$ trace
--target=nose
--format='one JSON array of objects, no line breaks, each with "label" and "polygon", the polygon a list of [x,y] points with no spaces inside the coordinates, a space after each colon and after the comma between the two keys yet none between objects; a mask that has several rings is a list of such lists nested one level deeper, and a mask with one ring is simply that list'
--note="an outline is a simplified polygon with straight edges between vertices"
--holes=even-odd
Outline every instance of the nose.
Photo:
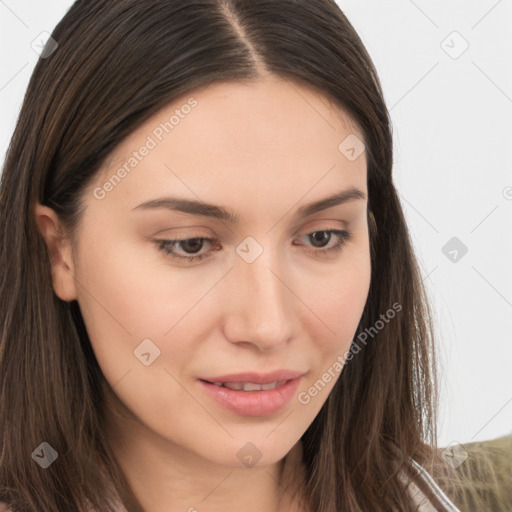
[{"label": "nose", "polygon": [[235,263],[235,267],[231,273],[228,293],[229,298],[223,306],[224,324],[224,334],[229,341],[239,344],[253,345],[262,351],[274,350],[285,345],[295,335],[294,330],[297,323],[294,319],[294,307],[296,300],[289,283],[289,273],[282,270],[284,266],[276,264],[276,258],[271,258],[265,251],[254,262],[248,263],[240,258]]}]

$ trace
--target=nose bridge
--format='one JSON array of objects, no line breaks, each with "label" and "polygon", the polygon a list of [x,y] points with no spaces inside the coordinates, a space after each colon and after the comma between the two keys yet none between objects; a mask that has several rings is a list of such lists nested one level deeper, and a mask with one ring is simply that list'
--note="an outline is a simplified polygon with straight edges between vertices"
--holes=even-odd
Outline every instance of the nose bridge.
[{"label": "nose bridge", "polygon": [[285,284],[287,278],[283,275],[282,266],[278,262],[278,255],[266,248],[255,260],[250,263],[242,257],[236,257],[233,275],[237,289],[232,298],[229,318],[226,319],[227,333],[230,340],[236,342],[249,342],[268,349],[286,342],[292,334],[292,328],[291,293]]}]

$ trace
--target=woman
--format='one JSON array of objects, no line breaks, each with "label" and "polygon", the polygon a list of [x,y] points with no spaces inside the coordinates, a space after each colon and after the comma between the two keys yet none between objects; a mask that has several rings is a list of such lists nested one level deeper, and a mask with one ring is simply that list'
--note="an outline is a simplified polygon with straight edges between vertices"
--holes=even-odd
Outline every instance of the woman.
[{"label": "woman", "polygon": [[6,159],[1,182],[1,415],[0,499],[14,511],[173,511],[178,510],[315,511],[457,510],[428,473],[449,483],[450,474],[436,447],[435,369],[429,308],[392,177],[392,141],[390,123],[376,71],[359,37],[333,0],[76,1],[51,35],[55,42],[35,68]]}]

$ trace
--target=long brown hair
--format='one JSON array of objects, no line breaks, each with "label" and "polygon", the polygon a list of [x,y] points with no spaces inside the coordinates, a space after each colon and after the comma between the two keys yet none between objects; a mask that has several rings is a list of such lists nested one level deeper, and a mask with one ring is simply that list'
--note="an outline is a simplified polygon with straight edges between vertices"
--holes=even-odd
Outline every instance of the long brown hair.
[{"label": "long brown hair", "polygon": [[[356,334],[364,333],[396,302],[402,310],[349,360],[323,408],[302,437],[306,472],[305,494],[314,512],[414,510],[397,472],[407,466],[410,456],[432,471],[440,460],[436,450],[435,407],[437,399],[431,315],[400,203],[392,179],[392,138],[389,116],[375,67],[355,30],[333,0],[77,0],[52,33],[58,49],[39,59],[31,78],[3,170],[0,195],[0,429],[1,433],[0,498],[17,511],[85,511],[89,505],[101,512],[113,511],[117,492],[130,512],[140,509],[104,437],[102,407],[104,378],[93,353],[77,301],[63,302],[53,292],[49,253],[35,223],[34,206],[36,201],[55,209],[71,237],[83,214],[82,194],[114,148],[150,116],[191,89],[217,82],[247,83],[269,74],[312,87],[350,114],[364,134],[367,161],[372,271],[370,293]],[[31,454],[45,441],[58,453],[58,460],[45,470],[35,463]]]}]

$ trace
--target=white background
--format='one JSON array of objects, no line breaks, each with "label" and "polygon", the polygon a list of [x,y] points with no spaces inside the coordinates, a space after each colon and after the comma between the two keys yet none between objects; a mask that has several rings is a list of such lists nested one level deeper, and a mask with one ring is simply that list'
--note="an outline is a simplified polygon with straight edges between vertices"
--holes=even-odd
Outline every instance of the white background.
[{"label": "white background", "polygon": [[[406,0],[338,1],[365,44],[378,70],[393,123],[395,160],[394,175],[426,283],[434,307],[442,368],[442,413],[439,428],[439,442],[442,447],[455,440],[461,443],[494,438],[512,433],[512,198],[512,0],[446,1]],[[31,73],[38,57],[31,47],[32,41],[43,31],[50,32],[73,2],[61,0],[0,0],[0,159],[2,163]],[[442,247],[454,236],[468,247],[468,253],[454,262],[442,253]],[[465,44],[469,45],[466,51],[459,55]]]}]

